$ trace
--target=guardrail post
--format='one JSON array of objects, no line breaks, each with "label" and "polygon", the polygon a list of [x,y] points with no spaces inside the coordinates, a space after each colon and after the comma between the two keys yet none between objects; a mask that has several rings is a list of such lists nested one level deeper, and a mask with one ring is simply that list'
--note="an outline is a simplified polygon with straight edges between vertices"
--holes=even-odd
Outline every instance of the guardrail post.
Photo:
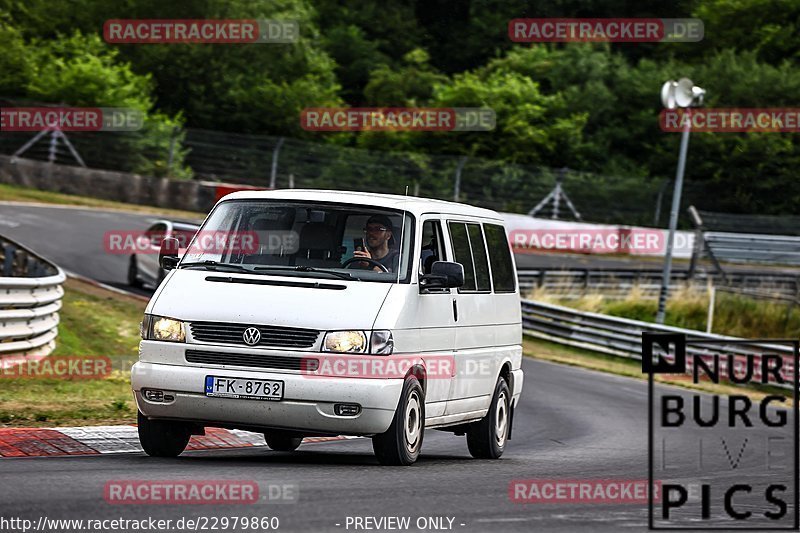
[{"label": "guardrail post", "polygon": [[584,273],[583,286],[583,290],[582,292],[584,296],[587,294],[589,286],[590,276],[590,271],[586,268],[583,273]]}]

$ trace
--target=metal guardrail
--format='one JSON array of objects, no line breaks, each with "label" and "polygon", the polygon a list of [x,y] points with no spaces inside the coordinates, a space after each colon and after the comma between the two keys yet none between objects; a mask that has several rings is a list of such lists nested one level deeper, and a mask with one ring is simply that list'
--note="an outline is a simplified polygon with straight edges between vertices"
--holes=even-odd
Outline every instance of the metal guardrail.
[{"label": "metal guardrail", "polygon": [[751,263],[800,265],[800,237],[785,235],[770,235],[706,231],[703,235],[706,243],[718,260],[740,263]]},{"label": "metal guardrail", "polygon": [[[574,269],[565,270],[545,269],[526,269],[518,271],[519,286],[523,293],[537,288],[543,288],[565,299],[573,299],[593,293],[599,293],[608,298],[624,298],[636,287],[643,298],[657,298],[660,287],[662,273],[661,269]],[[752,271],[737,270],[726,272],[726,286],[794,299],[800,294],[800,273]],[[724,281],[720,273],[698,272],[691,276],[685,271],[673,271],[671,289],[673,291],[685,286],[705,288],[710,278],[714,283]]]},{"label": "metal guardrail", "polygon": [[[526,335],[545,340],[605,354],[641,360],[642,346],[642,331],[654,332],[683,333],[690,339],[720,341],[719,345],[687,346],[687,355],[695,354],[706,356],[735,354],[740,355],[750,354],[761,355],[767,353],[788,357],[792,357],[792,348],[788,346],[741,342],[727,344],[723,341],[743,341],[739,338],[712,334],[686,329],[577,310],[566,307],[523,299],[521,302],[523,331]],[[784,365],[787,373],[794,372],[793,361],[784,359]],[[791,381],[785,385],[791,388]]]},{"label": "metal guardrail", "polygon": [[62,298],[64,293],[62,285],[66,278],[65,274],[60,268],[21,245],[0,235],[0,365],[11,365],[23,359],[37,359],[47,356],[54,350]]}]

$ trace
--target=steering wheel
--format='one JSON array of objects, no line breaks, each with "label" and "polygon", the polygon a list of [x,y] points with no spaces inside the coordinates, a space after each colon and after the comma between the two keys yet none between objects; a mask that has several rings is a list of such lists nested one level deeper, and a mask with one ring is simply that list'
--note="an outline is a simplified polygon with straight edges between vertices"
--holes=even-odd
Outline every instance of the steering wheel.
[{"label": "steering wheel", "polygon": [[387,267],[378,261],[371,258],[353,257],[346,260],[342,263],[342,267],[348,269],[352,263],[359,262],[366,262],[381,269],[383,272],[388,273],[389,271]]}]

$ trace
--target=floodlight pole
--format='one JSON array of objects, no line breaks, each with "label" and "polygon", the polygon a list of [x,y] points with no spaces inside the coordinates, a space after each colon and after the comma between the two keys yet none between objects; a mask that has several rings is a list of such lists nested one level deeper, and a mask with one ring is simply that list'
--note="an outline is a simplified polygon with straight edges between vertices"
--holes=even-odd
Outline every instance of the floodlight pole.
[{"label": "floodlight pole", "polygon": [[672,258],[674,239],[676,230],[683,184],[684,173],[688,148],[689,138],[691,127],[691,108],[685,108],[685,122],[682,134],[680,148],[679,157],[671,208],[667,243],[660,291],[656,319],[656,323],[660,324],[664,324],[666,301],[667,301],[671,277]]}]

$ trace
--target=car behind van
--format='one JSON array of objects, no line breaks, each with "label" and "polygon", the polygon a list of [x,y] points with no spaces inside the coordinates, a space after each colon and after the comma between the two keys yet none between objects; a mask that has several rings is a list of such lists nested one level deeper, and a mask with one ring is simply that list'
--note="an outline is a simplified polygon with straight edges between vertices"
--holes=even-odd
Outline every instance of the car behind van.
[{"label": "car behind van", "polygon": [[140,236],[137,245],[137,251],[129,256],[127,275],[128,285],[139,289],[146,285],[153,288],[157,287],[166,276],[166,272],[159,264],[159,254],[163,238],[176,238],[183,249],[187,246],[199,228],[196,223],[167,220],[159,220],[154,222],[146,232]]},{"label": "car behind van", "polygon": [[205,426],[260,431],[271,449],[294,451],[306,436],[356,435],[370,438],[380,464],[410,465],[418,458],[426,431],[436,429],[466,437],[470,453],[477,458],[497,459],[504,453],[523,384],[520,303],[514,262],[501,217],[493,211],[455,203],[401,196],[317,190],[237,192],[219,200],[179,261],[177,240],[163,239],[159,263],[168,273],[145,309],[139,360],[132,369],[132,386],[138,408],[138,433],[147,455],[169,457],[180,455],[193,434],[203,434]]}]

